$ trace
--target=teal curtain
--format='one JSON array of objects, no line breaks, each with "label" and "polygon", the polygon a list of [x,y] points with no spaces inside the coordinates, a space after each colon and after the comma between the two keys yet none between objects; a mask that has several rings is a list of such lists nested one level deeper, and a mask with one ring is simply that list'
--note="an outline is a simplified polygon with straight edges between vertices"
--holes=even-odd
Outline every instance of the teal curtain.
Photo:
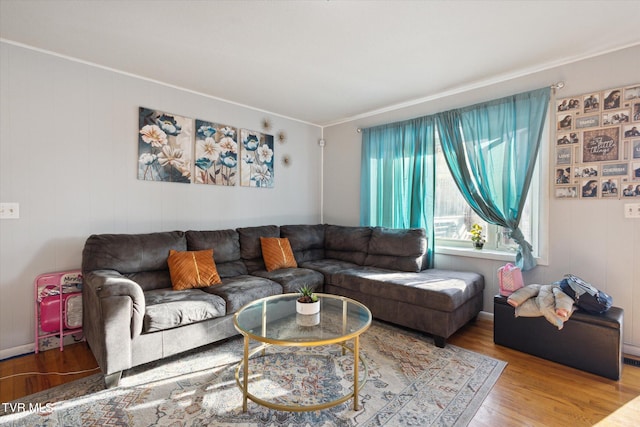
[{"label": "teal curtain", "polygon": [[434,239],[433,222],[434,214],[435,158],[434,154],[435,140],[435,121],[433,117],[425,117],[371,128],[363,129],[361,165],[361,197],[360,220],[362,226],[380,226],[394,228],[425,228],[428,240],[428,249],[427,260],[429,268],[433,267],[433,251]]},{"label": "teal curtain", "polygon": [[519,224],[535,165],[550,98],[550,87],[528,92],[437,114],[436,121],[445,158],[456,183],[462,194],[473,210],[487,222],[498,225],[510,230],[511,237],[519,246],[515,262],[524,272],[536,266],[530,243],[526,241],[520,229]]}]

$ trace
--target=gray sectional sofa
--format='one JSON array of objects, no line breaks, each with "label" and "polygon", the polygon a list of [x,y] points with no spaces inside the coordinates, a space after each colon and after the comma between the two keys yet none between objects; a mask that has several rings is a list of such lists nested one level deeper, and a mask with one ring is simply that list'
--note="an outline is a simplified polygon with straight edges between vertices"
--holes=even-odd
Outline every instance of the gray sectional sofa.
[{"label": "gray sectional sofa", "polygon": [[[422,229],[399,230],[376,227],[353,227],[319,224],[315,225],[273,225],[209,231],[179,231],[142,234],[101,234],[88,237],[83,252],[83,326],[85,337],[104,375],[108,388],[117,385],[124,370],[239,334],[233,326],[233,314],[244,305],[258,298],[283,293],[295,292],[303,285],[311,286],[314,290],[351,297],[367,305],[375,318],[416,329],[433,335],[437,346],[443,347],[447,338],[482,310],[484,278],[477,273],[426,269],[427,240]],[[222,283],[204,288],[173,291],[167,261],[169,251],[212,249]],[[287,237],[299,267],[267,271],[262,257],[260,237]]]}]

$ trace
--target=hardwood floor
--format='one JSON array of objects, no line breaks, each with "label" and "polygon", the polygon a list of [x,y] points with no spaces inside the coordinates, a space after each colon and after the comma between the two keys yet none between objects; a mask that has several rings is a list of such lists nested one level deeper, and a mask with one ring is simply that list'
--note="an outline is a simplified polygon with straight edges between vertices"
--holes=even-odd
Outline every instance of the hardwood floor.
[{"label": "hardwood floor", "polygon": [[[469,324],[447,341],[452,344],[508,362],[507,367],[470,424],[475,427],[516,426],[590,426],[627,426],[640,424],[640,398],[633,400],[640,395],[640,367],[624,365],[621,381],[615,381],[567,367],[493,344],[493,324],[490,320],[480,319],[474,324]],[[64,351],[52,350],[15,358],[0,362],[0,402],[8,402],[42,390],[98,372],[97,370],[80,374],[66,376],[52,375],[34,375],[7,377],[22,372],[65,372],[95,369],[98,365],[85,342],[66,346]],[[628,403],[627,407],[615,412]]]}]

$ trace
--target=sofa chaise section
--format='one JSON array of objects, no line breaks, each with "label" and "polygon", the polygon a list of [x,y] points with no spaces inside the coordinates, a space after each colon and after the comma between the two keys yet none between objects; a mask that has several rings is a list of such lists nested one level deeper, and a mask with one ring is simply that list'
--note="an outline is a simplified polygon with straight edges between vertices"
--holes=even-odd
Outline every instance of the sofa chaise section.
[{"label": "sofa chaise section", "polygon": [[330,281],[324,286],[327,292],[343,295],[360,301],[368,307],[376,318],[431,334],[437,347],[444,347],[447,338],[468,322],[476,317],[482,309],[483,299],[484,277],[476,273],[431,269],[418,272],[404,272],[366,266],[342,271],[331,275]]},{"label": "sofa chaise section", "polygon": [[[292,243],[292,248],[301,266],[322,272],[325,279],[324,292],[350,297],[364,303],[376,318],[425,332],[432,335],[437,346],[444,348],[446,340],[462,326],[477,316],[483,304],[484,277],[478,273],[431,269],[427,269],[427,239],[424,229],[392,229],[381,227],[356,227],[325,225],[323,237],[317,226],[281,226],[281,234],[288,237]],[[324,252],[317,250],[324,239]]]}]

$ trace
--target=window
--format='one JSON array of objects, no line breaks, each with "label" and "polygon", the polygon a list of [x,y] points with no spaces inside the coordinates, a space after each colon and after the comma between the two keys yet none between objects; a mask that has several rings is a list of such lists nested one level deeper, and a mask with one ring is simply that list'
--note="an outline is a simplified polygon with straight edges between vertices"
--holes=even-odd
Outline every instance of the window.
[{"label": "window", "polygon": [[[508,237],[508,231],[499,226],[488,224],[483,220],[471,209],[462,196],[451,175],[445,160],[440,141],[436,137],[436,193],[434,227],[436,246],[463,247],[470,248],[470,236],[469,231],[474,222],[482,225],[486,238],[485,248],[500,251],[511,252],[517,250],[517,244]],[[539,189],[540,188],[538,166],[536,167],[520,223],[520,228],[527,241],[531,243],[534,249],[534,253],[537,253],[538,244],[536,223]],[[540,152],[544,150],[545,144],[541,144]]]}]

